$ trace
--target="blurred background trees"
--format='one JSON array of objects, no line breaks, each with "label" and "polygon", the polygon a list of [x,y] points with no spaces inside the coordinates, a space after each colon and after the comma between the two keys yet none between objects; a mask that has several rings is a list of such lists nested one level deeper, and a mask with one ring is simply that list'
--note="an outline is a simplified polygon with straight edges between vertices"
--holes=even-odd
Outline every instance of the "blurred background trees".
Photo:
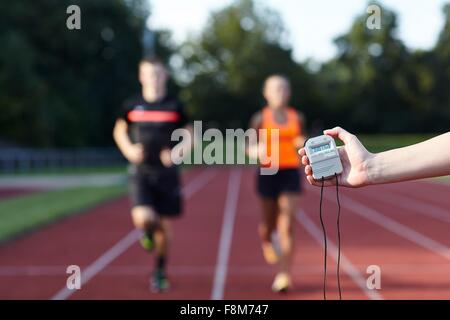
[{"label": "blurred background trees", "polygon": [[252,0],[241,0],[231,6],[213,13],[208,23],[199,37],[191,40],[184,44],[179,51],[183,64],[179,71],[185,77],[186,86],[182,93],[184,98],[189,102],[191,112],[199,119],[216,123],[218,127],[239,127],[246,126],[250,116],[264,105],[261,93],[262,85],[267,76],[274,73],[281,73],[286,75],[291,79],[294,90],[293,103],[299,106],[311,106],[313,86],[310,77],[302,65],[296,63],[292,58],[292,53],[287,41],[286,30],[278,14],[272,10],[256,8]]},{"label": "blurred background trees", "polygon": [[[204,120],[220,128],[246,126],[252,113],[265,105],[260,91],[265,77],[272,73],[283,73],[291,79],[293,91],[292,105],[306,113],[309,127],[340,125],[361,133],[428,133],[448,130],[450,121],[450,5],[443,7],[446,22],[435,47],[428,51],[413,51],[407,48],[396,35],[397,19],[395,12],[383,7],[381,30],[370,30],[365,27],[366,13],[356,18],[348,32],[334,40],[339,52],[334,58],[312,69],[308,62],[298,63],[293,60],[288,35],[282,20],[275,10],[255,4],[253,0],[236,0],[234,3],[212,13],[207,24],[199,34],[178,46],[172,43],[170,30],[154,30],[156,53],[171,64],[173,76],[171,90],[178,92],[186,103],[192,119]],[[105,0],[93,1],[43,0],[38,3],[22,0],[0,3],[0,140],[6,140],[29,146],[97,146],[112,145],[111,132],[115,116],[123,100],[139,90],[136,65],[143,53],[142,42],[145,23],[151,9],[145,0]],[[82,28],[79,32],[65,29],[66,9],[69,4],[78,4],[82,9]]]},{"label": "blurred background trees", "polygon": [[[50,0],[34,1],[19,0],[11,2],[4,1],[0,3],[0,109],[0,118],[1,138],[25,145],[42,146],[77,146],[110,144],[110,134],[116,104],[131,93],[138,90],[136,79],[136,63],[142,54],[141,41],[141,34],[148,12],[143,1],[102,0],[98,1],[80,0],[76,1],[62,0]],[[66,8],[72,4],[80,5],[81,11],[82,29],[70,31],[66,27]]]}]

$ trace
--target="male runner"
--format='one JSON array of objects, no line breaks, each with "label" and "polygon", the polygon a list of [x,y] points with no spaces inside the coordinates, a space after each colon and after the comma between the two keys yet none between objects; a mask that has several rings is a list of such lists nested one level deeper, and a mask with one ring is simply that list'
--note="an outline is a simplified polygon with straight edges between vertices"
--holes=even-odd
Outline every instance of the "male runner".
[{"label": "male runner", "polygon": [[170,231],[169,219],[181,215],[181,200],[179,174],[177,169],[171,162],[171,149],[177,143],[171,142],[171,134],[175,129],[184,127],[192,132],[186,117],[183,106],[177,98],[167,94],[166,84],[168,79],[168,72],[162,61],[157,58],[145,58],[139,64],[139,78],[142,88],[142,92],[126,101],[114,127],[114,139],[120,150],[131,164],[129,168],[132,208],[131,212],[133,222],[136,228],[143,230],[141,245],[148,251],[156,250],[156,265],[151,281],[151,287],[154,292],[162,292],[169,289],[169,283],[166,273],[166,269]]}]

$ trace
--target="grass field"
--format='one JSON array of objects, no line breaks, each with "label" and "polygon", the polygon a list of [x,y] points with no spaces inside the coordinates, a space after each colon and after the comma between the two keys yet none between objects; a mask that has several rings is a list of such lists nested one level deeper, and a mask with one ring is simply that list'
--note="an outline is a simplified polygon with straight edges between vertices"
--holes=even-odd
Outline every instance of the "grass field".
[{"label": "grass field", "polygon": [[450,175],[448,176],[441,177],[435,178],[433,179],[436,181],[438,181],[444,183],[450,184]]},{"label": "grass field", "polygon": [[403,134],[401,135],[358,135],[358,137],[370,152],[379,152],[387,150],[406,146],[424,141],[439,134],[421,134],[423,135],[415,134]]},{"label": "grass field", "polygon": [[76,213],[100,203],[118,196],[124,193],[126,189],[125,186],[115,186],[111,187],[86,187],[43,192],[0,201],[0,242],[36,227],[50,222],[65,216]]},{"label": "grass field", "polygon": [[92,167],[71,167],[57,168],[37,169],[33,169],[26,171],[11,173],[0,173],[0,178],[3,176],[9,176],[13,175],[18,176],[32,176],[45,175],[52,176],[80,174],[105,174],[126,173],[126,166],[125,165],[121,166],[114,166]]}]

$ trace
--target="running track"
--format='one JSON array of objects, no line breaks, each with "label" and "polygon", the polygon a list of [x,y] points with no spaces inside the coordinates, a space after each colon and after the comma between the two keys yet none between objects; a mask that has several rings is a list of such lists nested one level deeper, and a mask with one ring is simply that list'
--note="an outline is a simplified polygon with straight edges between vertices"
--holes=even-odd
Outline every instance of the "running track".
[{"label": "running track", "polygon": [[[175,221],[169,272],[173,288],[168,294],[154,295],[148,291],[148,278],[154,259],[142,250],[136,242],[138,234],[133,231],[128,212],[129,203],[126,197],[108,202],[0,247],[0,299],[280,299],[322,299],[323,252],[322,237],[318,215],[319,189],[306,186],[301,201],[301,209],[296,218],[296,250],[293,269],[295,288],[290,294],[274,295],[269,289],[276,269],[264,264],[256,231],[260,213],[258,200],[254,192],[255,168],[224,167],[191,170],[184,175],[185,213],[183,217]],[[393,185],[372,187],[355,190],[341,190],[342,218],[342,245],[341,276],[344,299],[450,299],[450,186],[428,182],[413,182]],[[335,189],[325,189],[324,212],[329,239],[328,298],[337,298],[335,270],[336,216]],[[82,289],[75,291],[66,290],[66,266],[74,264],[80,266],[82,271]],[[366,286],[367,268],[370,264],[381,267],[381,290],[368,290]]]}]

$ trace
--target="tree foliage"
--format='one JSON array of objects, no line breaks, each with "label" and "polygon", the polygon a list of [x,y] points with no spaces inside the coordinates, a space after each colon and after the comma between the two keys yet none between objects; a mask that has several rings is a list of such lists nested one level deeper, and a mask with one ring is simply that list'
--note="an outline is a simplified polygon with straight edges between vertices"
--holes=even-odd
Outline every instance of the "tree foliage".
[{"label": "tree foliage", "polygon": [[[146,15],[146,10],[142,1],[101,0],[97,1],[79,0],[75,1],[61,0],[50,0],[34,1],[18,0],[0,3],[0,41],[2,48],[0,52],[0,106],[2,110],[0,117],[1,134],[4,138],[28,145],[49,146],[63,146],[100,145],[110,142],[110,131],[116,107],[125,96],[136,90],[136,63],[141,54],[141,34]],[[81,30],[67,30],[66,25],[66,8],[73,3],[81,8]]]},{"label": "tree foliage", "polygon": [[275,73],[281,73],[290,77],[294,88],[300,88],[302,95],[297,95],[295,89],[293,102],[297,107],[309,105],[312,90],[308,75],[302,66],[293,61],[291,49],[283,41],[286,31],[278,14],[266,8],[257,7],[252,0],[241,0],[223,9],[213,13],[206,27],[199,37],[191,40],[184,44],[180,51],[184,61],[184,67],[182,71],[190,80],[183,93],[185,98],[190,102],[191,111],[196,118],[216,123],[220,127],[229,127],[246,126],[250,115],[262,107],[264,103],[262,99],[261,90],[264,79],[269,75]]},{"label": "tree foliage", "polygon": [[352,130],[370,133],[379,132],[421,132],[440,131],[448,129],[449,117],[444,101],[435,100],[440,96],[449,96],[445,87],[449,83],[441,67],[450,60],[438,57],[446,51],[439,47],[445,45],[445,29],[441,35],[440,40],[435,49],[429,52],[418,51],[413,53],[397,38],[397,18],[395,13],[384,7],[382,13],[382,29],[369,30],[365,25],[366,15],[358,16],[348,33],[338,37],[335,41],[338,48],[338,54],[336,58],[324,64],[316,77],[323,92],[327,92],[327,97],[323,101],[323,117],[329,122],[335,122]]},{"label": "tree foliage", "polygon": [[[171,63],[175,80],[181,85],[181,94],[193,119],[205,120],[220,128],[246,126],[251,115],[264,105],[261,90],[264,79],[272,73],[283,73],[291,79],[293,92],[292,105],[305,113],[310,125],[320,123],[324,126],[340,125],[359,133],[435,132],[448,130],[450,121],[450,4],[443,8],[445,23],[434,48],[426,51],[408,49],[397,36],[397,15],[390,9],[382,6],[382,29],[370,31],[366,26],[367,13],[363,12],[356,18],[348,31],[335,39],[337,55],[313,70],[307,62],[299,63],[293,60],[287,31],[278,13],[252,0],[235,0],[232,4],[212,13],[208,22],[199,35],[192,37],[177,48],[172,44],[170,30],[156,30],[156,53]],[[145,0],[52,0],[32,1],[19,0],[10,2],[0,2],[0,138],[31,146],[79,146],[112,144],[111,131],[116,113],[124,98],[138,91],[137,64],[142,55],[142,41],[145,22],[149,12]],[[72,4],[80,5],[82,15],[82,30],[72,31],[66,28],[66,7]],[[179,87],[171,81],[170,88],[178,92]]]}]

